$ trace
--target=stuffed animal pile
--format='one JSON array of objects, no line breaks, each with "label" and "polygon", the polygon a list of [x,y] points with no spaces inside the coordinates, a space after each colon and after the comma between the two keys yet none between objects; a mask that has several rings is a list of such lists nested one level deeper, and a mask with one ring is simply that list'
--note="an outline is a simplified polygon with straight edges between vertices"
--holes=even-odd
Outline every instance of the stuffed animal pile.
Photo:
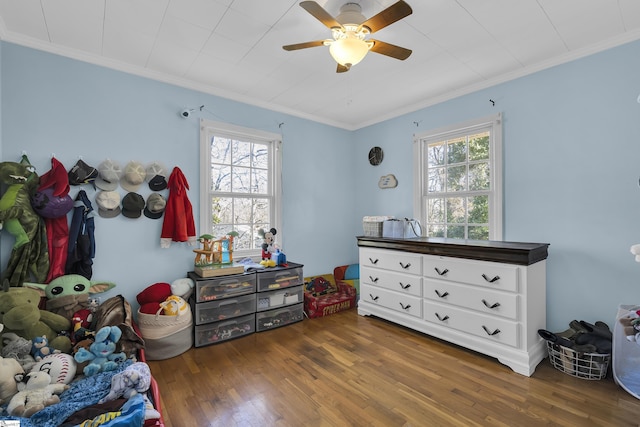
[{"label": "stuffed animal pile", "polygon": [[184,297],[188,297],[193,287],[193,281],[190,279],[179,279],[172,284],[161,282],[150,285],[137,295],[137,300],[140,306],[139,313],[150,314],[157,314],[169,316],[173,316],[185,314],[190,310],[189,305]]},{"label": "stuffed animal pile", "polygon": [[[11,287],[6,291],[0,291],[0,415],[10,415],[18,417],[31,417],[48,407],[66,399],[64,392],[85,378],[100,375],[110,381],[112,377],[120,378],[120,385],[125,384],[136,392],[114,389],[112,395],[120,390],[126,399],[136,393],[142,394],[149,388],[150,374],[148,366],[143,363],[129,360],[137,355],[137,349],[144,348],[144,340],[133,330],[130,305],[119,295],[108,299],[100,305],[96,294],[113,288],[115,284],[109,282],[88,280],[83,276],[72,274],[56,278],[46,285],[26,282],[21,287]],[[167,304],[167,309],[181,311],[182,307],[172,298]],[[146,408],[146,415],[161,418],[147,398],[150,408]],[[47,310],[39,308],[41,303],[46,306]],[[96,395],[94,405],[101,396]]]}]

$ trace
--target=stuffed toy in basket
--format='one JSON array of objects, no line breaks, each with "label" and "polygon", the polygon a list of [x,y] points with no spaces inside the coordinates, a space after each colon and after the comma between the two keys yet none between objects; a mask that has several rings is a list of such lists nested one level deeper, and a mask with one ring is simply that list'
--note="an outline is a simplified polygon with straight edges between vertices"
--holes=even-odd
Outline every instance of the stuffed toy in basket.
[{"label": "stuffed toy in basket", "polygon": [[[157,283],[150,286],[138,295],[137,299],[141,306],[137,313],[138,327],[145,342],[145,354],[147,360],[162,360],[174,357],[183,353],[193,346],[193,319],[191,310],[187,302],[180,297],[171,294],[170,285],[163,283]],[[155,303],[151,301],[157,297],[166,299],[164,301]],[[150,306],[157,307],[154,314],[148,312]],[[169,295],[167,296],[167,286]]]}]

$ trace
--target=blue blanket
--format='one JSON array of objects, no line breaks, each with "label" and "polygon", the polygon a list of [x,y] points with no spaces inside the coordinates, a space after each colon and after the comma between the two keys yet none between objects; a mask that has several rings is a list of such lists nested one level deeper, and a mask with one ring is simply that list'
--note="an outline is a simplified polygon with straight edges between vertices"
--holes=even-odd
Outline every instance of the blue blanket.
[{"label": "blue blanket", "polygon": [[[61,402],[57,404],[49,406],[38,412],[29,418],[24,418],[9,416],[0,417],[0,420],[20,420],[20,427],[56,427],[63,423],[70,415],[79,410],[86,407],[97,404],[100,399],[108,394],[111,386],[111,380],[112,376],[123,370],[133,362],[128,360],[119,365],[114,371],[102,372],[89,377],[85,377],[75,381],[70,384],[70,388],[60,395]],[[3,408],[6,412],[6,404]]]}]

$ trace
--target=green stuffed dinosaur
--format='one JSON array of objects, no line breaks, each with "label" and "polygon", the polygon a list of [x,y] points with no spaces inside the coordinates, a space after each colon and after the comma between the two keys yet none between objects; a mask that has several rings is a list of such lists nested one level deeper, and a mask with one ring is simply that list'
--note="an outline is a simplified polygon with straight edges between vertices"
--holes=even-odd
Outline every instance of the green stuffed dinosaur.
[{"label": "green stuffed dinosaur", "polygon": [[32,166],[27,163],[7,162],[0,162],[0,182],[8,186],[0,201],[0,229],[5,229],[15,237],[15,242],[6,268],[2,275],[2,286],[5,291],[10,287],[21,287],[30,270],[38,282],[45,281],[49,268],[49,261],[46,237],[46,231],[43,219],[35,213],[31,205],[30,198],[38,186],[39,180]]}]

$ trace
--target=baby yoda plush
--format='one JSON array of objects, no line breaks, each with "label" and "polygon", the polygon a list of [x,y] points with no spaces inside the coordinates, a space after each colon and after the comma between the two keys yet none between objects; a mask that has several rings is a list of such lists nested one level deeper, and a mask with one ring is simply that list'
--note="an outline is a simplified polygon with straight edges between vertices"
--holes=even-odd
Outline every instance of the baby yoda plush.
[{"label": "baby yoda plush", "polygon": [[72,318],[73,314],[82,309],[88,309],[90,305],[90,294],[93,294],[105,292],[115,287],[115,283],[103,281],[92,281],[81,275],[75,274],[69,274],[57,278],[53,280],[48,284],[42,284],[25,282],[23,286],[35,289],[43,296],[47,298],[46,306],[47,310],[60,315],[68,319]]},{"label": "baby yoda plush", "polygon": [[0,322],[4,324],[6,332],[11,332],[30,341],[36,337],[46,336],[51,347],[66,353],[71,349],[71,342],[69,337],[57,335],[60,333],[69,330],[71,325],[70,320],[57,314],[38,308],[40,297],[39,293],[33,289],[22,287],[13,287],[5,292],[0,292]]}]

